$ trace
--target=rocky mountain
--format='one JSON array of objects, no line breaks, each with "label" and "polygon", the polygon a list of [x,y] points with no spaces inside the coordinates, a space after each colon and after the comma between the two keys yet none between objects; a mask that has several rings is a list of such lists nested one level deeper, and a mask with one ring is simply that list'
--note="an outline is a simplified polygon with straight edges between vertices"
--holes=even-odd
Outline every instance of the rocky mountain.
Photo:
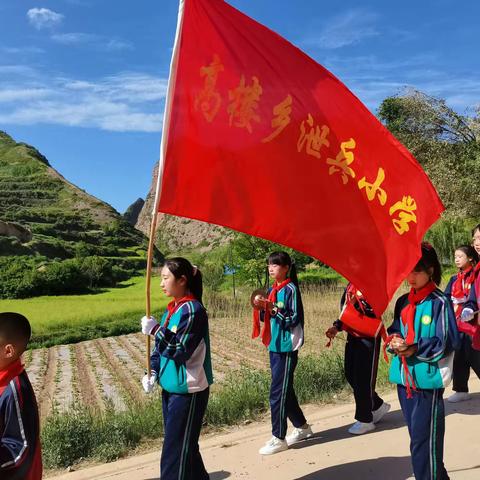
[{"label": "rocky mountain", "polygon": [[[230,230],[218,226],[195,220],[159,213],[157,221],[157,234],[156,245],[161,251],[182,252],[194,249],[202,251],[208,251],[227,242],[230,238],[232,234]],[[158,163],[154,168],[152,177],[153,177],[152,183],[144,204],[135,226],[146,235],[149,235],[157,181],[158,169]]]},{"label": "rocky mountain", "polygon": [[136,201],[129,206],[123,215],[123,217],[127,222],[133,226],[137,223],[140,213],[145,203],[145,202],[142,198],[138,198]]},{"label": "rocky mountain", "polygon": [[90,195],[67,180],[49,164],[48,160],[35,148],[24,143],[18,143],[6,133],[0,131],[0,255],[40,255],[49,258],[63,259],[77,256],[97,255],[111,258],[115,257],[142,258],[144,254],[145,237],[108,204]]}]

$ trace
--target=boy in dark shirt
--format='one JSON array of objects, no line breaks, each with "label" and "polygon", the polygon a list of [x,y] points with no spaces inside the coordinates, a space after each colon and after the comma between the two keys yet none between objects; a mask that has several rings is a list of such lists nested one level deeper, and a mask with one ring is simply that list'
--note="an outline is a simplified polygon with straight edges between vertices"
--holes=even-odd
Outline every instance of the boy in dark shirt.
[{"label": "boy in dark shirt", "polygon": [[42,468],[41,451],[39,437],[39,420],[37,404],[33,390],[27,375],[21,362],[21,356],[25,350],[31,335],[31,328],[29,322],[23,315],[4,311],[0,316],[0,480],[40,480],[42,476]]}]

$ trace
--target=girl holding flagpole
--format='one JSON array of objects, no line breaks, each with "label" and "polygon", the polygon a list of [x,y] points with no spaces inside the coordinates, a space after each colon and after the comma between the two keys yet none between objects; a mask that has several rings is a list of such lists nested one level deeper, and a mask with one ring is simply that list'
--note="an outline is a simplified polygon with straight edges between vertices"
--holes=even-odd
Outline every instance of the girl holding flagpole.
[{"label": "girl holding flagpole", "polygon": [[443,463],[443,448],[445,428],[445,415],[443,397],[444,388],[450,382],[453,357],[453,350],[459,348],[459,338],[454,314],[451,302],[437,287],[441,280],[441,269],[435,249],[428,243],[421,243],[421,257],[414,269],[407,275],[407,280],[411,287],[410,293],[401,296],[396,302],[393,322],[388,330],[389,336],[385,341],[393,356],[389,373],[390,381],[397,384],[398,395],[402,411],[407,424],[410,437],[410,448],[415,480],[447,480],[449,477]]},{"label": "girl holding flagpole", "polygon": [[347,340],[345,348],[344,363],[345,376],[353,391],[356,405],[355,416],[356,421],[347,431],[352,434],[359,435],[367,433],[375,429],[375,424],[380,421],[390,409],[390,405],[381,399],[375,390],[378,367],[378,363],[382,336],[385,337],[385,329],[381,319],[377,318],[372,308],[367,302],[361,292],[349,282],[342,296],[340,304],[341,310],[340,319],[335,321],[332,327],[327,330],[326,335],[329,339],[333,340],[339,331],[347,331]]},{"label": "girl holding flagpole", "polygon": [[[270,404],[271,409],[272,437],[258,452],[263,455],[273,454],[285,450],[291,445],[312,436],[312,432],[299,405],[293,386],[294,374],[298,359],[298,352],[304,342],[304,313],[295,266],[287,252],[273,252],[268,259],[268,274],[274,281],[273,287],[268,290],[268,298],[256,297],[254,301],[257,309],[254,313],[254,327],[252,337],[255,338],[261,335],[263,344],[269,349],[271,373]],[[291,434],[287,436],[287,417],[292,423],[294,428]],[[260,334],[260,321],[263,321],[263,328]]]},{"label": "girl holding flagpole", "polygon": [[209,476],[204,466],[200,452],[198,443],[202,422],[209,398],[209,387],[213,381],[210,352],[209,331],[207,313],[202,303],[202,273],[186,259],[178,257],[166,260],[161,272],[161,287],[165,294],[173,299],[169,304],[159,324],[153,317],[143,317],[141,321],[142,333],[155,337],[155,346],[150,361],[151,373],[143,378],[142,382],[144,389],[148,394],[158,382],[162,388],[162,399],[164,430],[164,440],[161,457],[161,480],[207,480]]},{"label": "girl holding flagpole", "polygon": [[475,290],[473,285],[476,277],[476,266],[478,262],[478,254],[472,246],[466,245],[462,245],[457,248],[454,253],[455,264],[459,271],[458,273],[452,276],[445,290],[445,295],[451,298],[454,308],[461,341],[461,348],[455,352],[453,367],[453,389],[455,393],[448,398],[448,401],[454,403],[470,399],[468,391],[468,381],[471,367],[480,379],[480,351],[476,350],[472,348],[472,337],[476,328],[476,320],[473,314],[474,310],[470,304],[470,299],[471,289]]}]

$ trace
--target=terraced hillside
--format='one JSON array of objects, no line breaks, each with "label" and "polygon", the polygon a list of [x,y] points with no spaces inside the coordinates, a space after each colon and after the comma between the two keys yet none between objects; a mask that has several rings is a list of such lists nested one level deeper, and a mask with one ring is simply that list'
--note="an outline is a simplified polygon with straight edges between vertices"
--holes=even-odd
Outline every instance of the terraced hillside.
[{"label": "terraced hillside", "polygon": [[137,257],[135,249],[144,243],[145,238],[141,233],[126,222],[111,206],[88,194],[66,180],[51,166],[46,158],[33,147],[23,143],[18,143],[5,133],[0,131],[0,255],[19,255],[38,254],[50,258],[65,258],[90,255]]}]

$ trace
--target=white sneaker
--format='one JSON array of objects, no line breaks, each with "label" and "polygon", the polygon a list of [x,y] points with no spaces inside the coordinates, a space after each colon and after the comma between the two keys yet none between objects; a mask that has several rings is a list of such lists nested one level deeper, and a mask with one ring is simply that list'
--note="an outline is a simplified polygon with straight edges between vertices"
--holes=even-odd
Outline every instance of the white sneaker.
[{"label": "white sneaker", "polygon": [[372,422],[369,423],[356,421],[348,430],[348,432],[355,435],[361,435],[369,432],[375,429],[376,428],[374,423]]},{"label": "white sneaker", "polygon": [[470,399],[471,395],[467,392],[455,392],[454,394],[449,397],[448,397],[447,401],[451,403],[455,403],[465,401]]},{"label": "white sneaker", "polygon": [[286,441],[273,436],[259,451],[259,454],[264,455],[269,455],[284,451],[288,449],[288,445]]},{"label": "white sneaker", "polygon": [[391,405],[385,402],[383,402],[381,406],[376,410],[372,411],[373,421],[374,424],[378,423],[390,409]]},{"label": "white sneaker", "polygon": [[293,430],[285,439],[288,445],[289,446],[297,443],[301,441],[312,437],[313,433],[311,427],[307,424],[308,425],[304,428],[294,428]]}]

